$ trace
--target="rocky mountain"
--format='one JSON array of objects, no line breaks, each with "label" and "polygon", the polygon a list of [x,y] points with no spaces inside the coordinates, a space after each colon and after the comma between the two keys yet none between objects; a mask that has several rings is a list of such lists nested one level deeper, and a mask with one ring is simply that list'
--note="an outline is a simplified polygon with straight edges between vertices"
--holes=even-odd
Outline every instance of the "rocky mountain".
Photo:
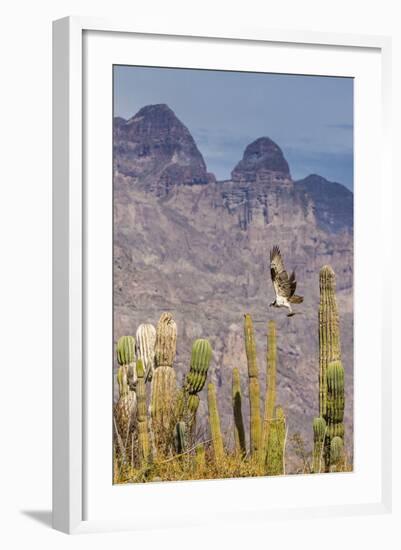
[{"label": "rocky mountain", "polygon": [[[298,182],[292,180],[288,164],[279,146],[267,137],[261,137],[248,146],[228,181],[219,182],[207,172],[204,160],[188,130],[165,104],[145,107],[129,120],[114,119],[114,340],[123,334],[133,334],[141,322],[156,323],[162,311],[172,311],[178,325],[177,372],[180,381],[188,368],[191,343],[197,337],[207,337],[212,345],[214,354],[209,377],[217,383],[220,412],[228,443],[232,442],[231,371],[235,365],[241,370],[245,410],[247,416],[247,371],[243,338],[243,314],[252,313],[256,332],[263,396],[265,384],[266,326],[268,319],[276,319],[278,343],[278,401],[287,411],[290,438],[295,431],[300,431],[308,448],[312,443],[312,419],[318,409],[318,330],[319,268],[328,262],[336,270],[344,367],[346,371],[346,417],[347,447],[352,450],[353,371],[353,194],[338,183],[331,183],[318,176],[310,176]],[[268,256],[272,244],[279,244],[288,270],[296,269],[298,284],[297,292],[306,298],[298,309],[303,313],[288,319],[283,311],[267,307],[273,298]],[[201,393],[200,429],[206,429],[206,390]]]},{"label": "rocky mountain", "polygon": [[214,179],[213,175],[207,173],[204,160],[187,128],[181,123],[170,108],[166,104],[145,106],[134,116],[128,120],[118,117],[114,120],[114,168],[116,172],[126,176],[138,179],[139,186],[160,196],[167,194],[171,186],[179,185],[206,184]]},{"label": "rocky mountain", "polygon": [[296,182],[297,187],[301,188],[314,204],[314,213],[319,227],[330,233],[338,233],[353,227],[353,193],[342,185],[335,182],[328,182],[324,177],[313,174],[305,178]]}]

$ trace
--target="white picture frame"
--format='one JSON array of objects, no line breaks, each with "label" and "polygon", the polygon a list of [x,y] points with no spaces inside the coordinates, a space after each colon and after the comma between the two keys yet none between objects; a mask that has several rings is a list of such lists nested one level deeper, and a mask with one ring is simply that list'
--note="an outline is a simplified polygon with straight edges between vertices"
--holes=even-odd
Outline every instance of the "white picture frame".
[{"label": "white picture frame", "polygon": [[[381,193],[391,196],[391,168],[389,156],[390,101],[391,89],[391,41],[388,37],[365,36],[256,29],[190,29],[172,25],[165,28],[144,28],[139,24],[79,17],[69,17],[54,22],[53,40],[53,528],[69,533],[106,530],[133,529],[171,525],[182,525],[224,519],[224,515],[206,519],[199,518],[194,510],[174,521],[169,517],[155,521],[157,509],[150,523],[143,517],[107,517],[103,514],[93,519],[86,517],[87,497],[85,493],[88,471],[85,456],[89,428],[85,365],[88,343],[84,304],[87,287],[85,272],[88,259],[87,221],[85,217],[85,156],[87,152],[83,139],[85,112],[84,89],[86,76],[82,66],[85,53],[85,32],[107,34],[110,41],[115,37],[143,37],[155,41],[161,37],[177,37],[188,44],[192,41],[212,45],[217,40],[226,44],[282,44],[301,49],[303,55],[317,47],[336,48],[345,52],[374,51],[380,59],[381,104],[379,116],[381,161],[379,171]],[[379,383],[375,389],[378,394],[380,443],[376,468],[380,476],[378,498],[337,502],[331,506],[308,505],[269,507],[269,517],[262,505],[256,503],[253,514],[231,508],[230,513],[231,521],[256,519],[264,522],[270,517],[309,517],[322,514],[333,515],[384,513],[391,510],[391,364],[388,317],[383,316],[380,331]],[[378,215],[382,219],[378,231],[388,258],[391,247],[391,222],[381,209]],[[156,485],[139,488],[144,499],[148,490],[154,496],[168,499],[172,496]],[[201,482],[195,488],[201,500],[210,482]],[[389,275],[383,271],[380,291],[390,288]],[[175,485],[175,492],[184,494],[188,483]],[[243,490],[255,490],[255,480],[248,480],[248,488]],[[224,481],[228,494],[234,481]],[[210,491],[222,486],[213,481]],[[109,411],[110,403],[104,403],[105,410]],[[111,484],[111,477],[103,482]]]}]

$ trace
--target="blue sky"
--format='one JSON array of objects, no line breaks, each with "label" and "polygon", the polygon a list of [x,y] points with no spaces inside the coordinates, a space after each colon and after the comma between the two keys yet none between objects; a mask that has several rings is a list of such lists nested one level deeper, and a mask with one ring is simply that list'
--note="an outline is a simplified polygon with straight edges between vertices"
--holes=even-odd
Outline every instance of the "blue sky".
[{"label": "blue sky", "polygon": [[297,180],[313,173],[353,188],[353,80],[349,78],[289,75],[143,67],[115,66],[114,71],[114,115],[130,118],[142,107],[149,104],[166,103],[189,129],[203,155],[209,171],[214,173],[219,180],[229,178],[231,170],[242,157],[244,149],[249,143],[262,136],[270,137],[281,147],[289,164],[292,177]]}]

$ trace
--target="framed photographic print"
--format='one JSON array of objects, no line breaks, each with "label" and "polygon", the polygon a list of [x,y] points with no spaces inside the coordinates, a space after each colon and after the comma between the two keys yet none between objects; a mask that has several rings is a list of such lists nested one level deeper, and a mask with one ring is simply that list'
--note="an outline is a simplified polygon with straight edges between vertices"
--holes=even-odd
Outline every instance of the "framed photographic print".
[{"label": "framed photographic print", "polygon": [[67,532],[141,528],[226,520],[265,520],[277,516],[295,517],[315,513],[346,514],[386,511],[390,505],[389,413],[391,364],[382,299],[392,237],[384,206],[391,194],[388,153],[390,40],[380,37],[334,36],[312,33],[154,29],[82,18],[69,18],[54,22],[54,527]]}]

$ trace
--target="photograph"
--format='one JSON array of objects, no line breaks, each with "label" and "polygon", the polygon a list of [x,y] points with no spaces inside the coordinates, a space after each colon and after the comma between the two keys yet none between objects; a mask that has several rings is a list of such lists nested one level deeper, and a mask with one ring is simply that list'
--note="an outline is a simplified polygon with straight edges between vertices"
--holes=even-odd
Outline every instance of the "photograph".
[{"label": "photograph", "polygon": [[354,303],[354,78],[348,77],[122,65],[113,65],[113,172],[110,176],[113,194],[113,333],[110,337],[113,431],[109,452],[113,454],[113,484],[340,473],[353,471],[354,413]]}]

